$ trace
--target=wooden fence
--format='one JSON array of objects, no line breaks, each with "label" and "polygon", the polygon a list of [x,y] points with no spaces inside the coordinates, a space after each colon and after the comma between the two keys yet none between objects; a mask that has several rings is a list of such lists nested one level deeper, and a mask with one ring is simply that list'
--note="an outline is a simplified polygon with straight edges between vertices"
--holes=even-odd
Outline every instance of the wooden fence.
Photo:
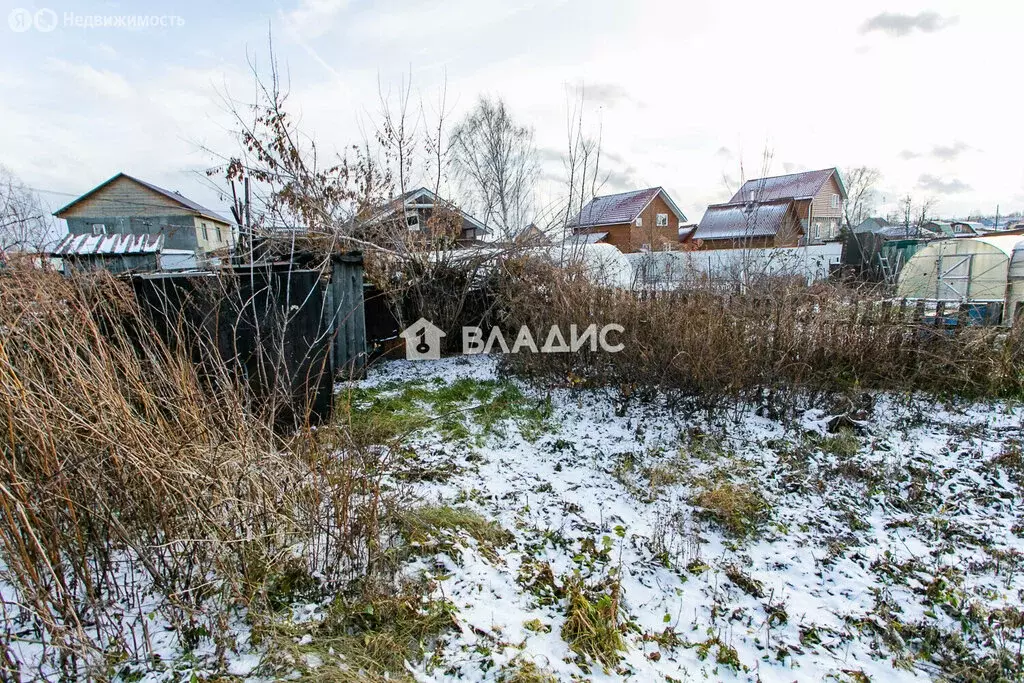
[{"label": "wooden fence", "polygon": [[[850,324],[875,325],[902,325],[920,327],[933,327],[951,330],[971,326],[992,326],[1001,324],[1004,303],[1000,301],[959,302],[928,299],[862,299],[848,298],[840,301],[830,300],[831,313],[838,323],[844,319]],[[645,302],[664,301],[684,307],[692,302],[699,302],[728,309],[734,305],[769,310],[773,307],[795,302],[813,305],[813,296],[789,299],[758,295],[708,292],[695,293],[682,290],[642,289],[622,292],[621,296]]]},{"label": "wooden fence", "polygon": [[301,423],[308,414],[315,423],[329,419],[333,405],[333,376],[358,376],[365,370],[366,348],[361,255],[351,254],[333,261],[330,280],[325,281],[321,270],[296,267],[292,262],[233,266],[218,273],[205,272],[133,276],[131,281],[143,310],[153,322],[153,329],[172,345],[185,344],[198,364],[215,361],[225,363],[238,379],[249,386],[256,398],[275,402],[275,421],[283,428]]}]

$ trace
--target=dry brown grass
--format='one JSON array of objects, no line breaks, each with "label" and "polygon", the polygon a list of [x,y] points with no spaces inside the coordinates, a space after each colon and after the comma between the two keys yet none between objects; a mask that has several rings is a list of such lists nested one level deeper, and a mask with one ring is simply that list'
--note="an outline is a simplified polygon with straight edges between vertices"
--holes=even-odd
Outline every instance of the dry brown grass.
[{"label": "dry brown grass", "polygon": [[755,535],[771,515],[771,507],[756,489],[746,484],[720,479],[708,482],[694,495],[692,502],[698,509],[697,517],[713,522],[729,535],[739,538]]},{"label": "dry brown grass", "polygon": [[540,335],[557,323],[567,338],[569,327],[618,323],[626,330],[615,338],[626,346],[620,353],[520,354],[507,358],[513,371],[573,385],[588,384],[618,387],[626,397],[639,395],[645,387],[654,387],[711,400],[724,397],[762,398],[794,390],[827,393],[859,389],[914,390],[976,396],[1017,396],[1024,390],[1024,328],[967,328],[954,335],[895,322],[896,310],[869,299],[872,295],[824,283],[810,287],[770,281],[737,295],[730,287],[698,280],[675,292],[632,292],[596,287],[574,271],[526,262],[505,267],[509,274],[498,287],[507,326],[513,330],[524,324]]},{"label": "dry brown grass", "polygon": [[[271,420],[218,362],[203,363],[203,374],[184,352],[174,352],[155,335],[125,284],[100,276],[74,280],[29,269],[10,269],[0,274],[0,409],[3,437],[0,455],[0,579],[15,592],[17,603],[5,601],[0,653],[17,640],[43,643],[47,670],[71,679],[116,674],[110,662],[137,661],[149,655],[149,612],[139,587],[151,587],[160,598],[154,616],[178,631],[182,642],[204,637],[216,639],[234,605],[254,612],[271,607],[283,577],[318,575],[324,588],[337,587],[373,571],[380,558],[380,525],[385,506],[380,484],[387,452],[354,445],[344,430],[330,427],[284,439],[274,435]],[[7,675],[20,665],[8,654]]]},{"label": "dry brown grass", "polygon": [[566,596],[566,619],[561,630],[561,637],[580,658],[580,666],[586,666],[587,659],[593,659],[604,667],[613,667],[621,660],[620,652],[626,649],[619,622],[619,609],[621,586],[617,579],[609,580],[607,586],[602,585],[595,588],[588,588],[578,574],[566,578],[564,589]]}]

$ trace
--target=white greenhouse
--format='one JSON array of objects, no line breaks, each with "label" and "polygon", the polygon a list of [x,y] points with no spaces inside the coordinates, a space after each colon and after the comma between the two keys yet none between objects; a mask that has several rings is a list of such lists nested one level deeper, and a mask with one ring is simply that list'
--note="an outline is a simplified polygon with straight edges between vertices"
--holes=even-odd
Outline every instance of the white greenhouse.
[{"label": "white greenhouse", "polygon": [[1002,320],[1004,324],[1012,323],[1024,299],[1024,237],[1017,235],[1005,235],[969,238],[949,239],[933,242],[916,252],[907,262],[900,274],[897,289],[899,297],[961,303],[999,303],[1003,311]]}]

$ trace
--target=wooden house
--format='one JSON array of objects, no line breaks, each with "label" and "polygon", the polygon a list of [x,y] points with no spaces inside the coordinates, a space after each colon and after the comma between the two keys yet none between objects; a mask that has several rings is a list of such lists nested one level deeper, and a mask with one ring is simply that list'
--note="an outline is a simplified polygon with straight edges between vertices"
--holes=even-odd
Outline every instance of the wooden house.
[{"label": "wooden house", "polygon": [[[176,192],[167,190],[123,173],[119,173],[60,209],[53,215],[66,221],[69,233],[72,237],[86,235],[97,237],[122,235],[159,237],[163,249],[193,252],[200,258],[206,254],[230,248],[234,242],[231,223],[219,215]],[[99,240],[84,240],[82,245],[91,245]]]},{"label": "wooden house", "polygon": [[421,187],[404,193],[373,209],[365,219],[360,220],[360,231],[368,241],[400,239],[413,244],[441,239],[449,239],[462,246],[467,246],[483,239],[492,232],[485,224],[425,187]]},{"label": "wooden house", "polygon": [[692,237],[698,248],[715,248],[792,247],[804,244],[818,244],[839,239],[844,205],[847,194],[838,170],[833,168],[814,171],[748,180],[727,203],[710,205]]},{"label": "wooden house", "polygon": [[608,243],[625,253],[673,249],[679,246],[679,228],[686,222],[686,217],[666,191],[660,187],[592,198],[568,224],[574,236],[585,236],[588,243]]},{"label": "wooden house", "polygon": [[513,241],[516,245],[525,246],[550,246],[554,243],[550,236],[533,223],[530,223],[527,227],[522,230],[514,237]]}]

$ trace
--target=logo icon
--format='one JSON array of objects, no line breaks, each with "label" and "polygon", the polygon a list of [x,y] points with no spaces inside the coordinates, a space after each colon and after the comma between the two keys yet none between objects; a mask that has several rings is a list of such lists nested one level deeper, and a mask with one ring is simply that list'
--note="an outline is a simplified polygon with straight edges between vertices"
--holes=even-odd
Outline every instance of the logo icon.
[{"label": "logo icon", "polygon": [[33,16],[30,10],[23,8],[16,8],[10,12],[8,19],[9,26],[12,31],[20,33],[30,30],[33,26]]},{"label": "logo icon", "polygon": [[428,320],[421,318],[402,332],[400,336],[404,338],[406,343],[406,359],[411,360],[439,360],[441,353],[441,338],[447,336],[442,330],[434,325]]},{"label": "logo icon", "polygon": [[34,23],[37,30],[41,32],[48,32],[52,31],[56,28],[58,21],[57,13],[53,10],[48,8],[43,8],[36,12],[34,19]]}]

